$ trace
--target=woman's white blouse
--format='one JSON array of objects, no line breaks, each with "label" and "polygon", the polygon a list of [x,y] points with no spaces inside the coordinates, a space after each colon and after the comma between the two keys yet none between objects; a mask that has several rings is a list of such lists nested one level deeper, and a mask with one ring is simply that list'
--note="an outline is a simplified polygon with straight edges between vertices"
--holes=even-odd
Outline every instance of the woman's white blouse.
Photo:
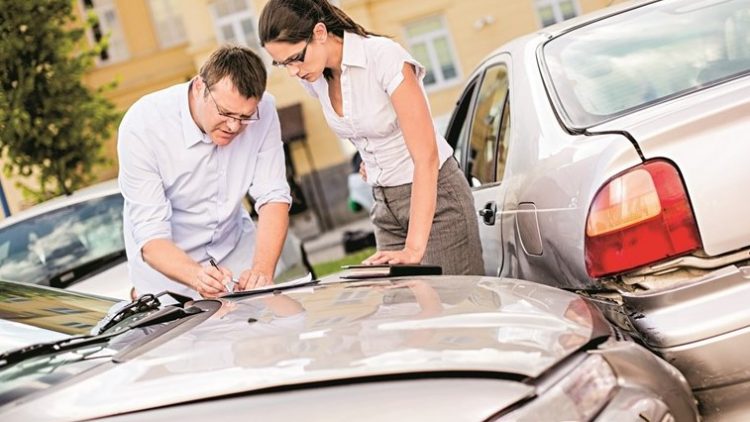
[{"label": "woman's white blouse", "polygon": [[[349,139],[360,153],[366,168],[368,183],[377,186],[395,186],[412,183],[414,166],[408,150],[390,97],[403,80],[402,70],[405,63],[413,64],[425,97],[424,88],[421,82],[425,74],[424,67],[419,63],[399,44],[387,38],[373,36],[365,38],[347,31],[344,35],[341,82],[343,116],[339,116],[333,108],[328,91],[328,82],[322,76],[312,83],[300,79],[303,86],[311,95],[319,99],[326,119],[332,130],[342,139]],[[452,149],[442,135],[435,132],[440,166],[453,154]]]}]

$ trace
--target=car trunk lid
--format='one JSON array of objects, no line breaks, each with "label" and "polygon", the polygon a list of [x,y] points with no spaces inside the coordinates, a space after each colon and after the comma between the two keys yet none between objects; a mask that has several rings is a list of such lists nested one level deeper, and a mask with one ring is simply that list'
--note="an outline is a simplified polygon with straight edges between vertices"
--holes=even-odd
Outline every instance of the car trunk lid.
[{"label": "car trunk lid", "polygon": [[645,159],[665,158],[675,163],[682,175],[695,216],[705,252],[712,257],[750,246],[750,201],[745,193],[747,182],[750,178],[750,170],[743,162],[744,158],[750,156],[750,142],[744,141],[750,131],[750,77],[745,77],[652,107],[596,127],[590,131],[621,130],[630,133],[637,143]]}]

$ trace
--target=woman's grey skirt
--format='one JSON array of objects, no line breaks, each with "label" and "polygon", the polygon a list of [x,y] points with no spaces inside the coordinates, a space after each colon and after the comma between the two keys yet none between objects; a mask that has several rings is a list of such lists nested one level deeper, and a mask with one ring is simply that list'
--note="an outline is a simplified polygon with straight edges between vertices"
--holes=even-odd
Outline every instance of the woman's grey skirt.
[{"label": "woman's grey skirt", "polygon": [[[478,223],[474,208],[474,203],[470,188],[455,159],[451,157],[443,165],[439,172],[436,209],[426,251],[421,264],[440,265],[444,274],[460,275],[465,274],[484,275],[484,268],[481,245],[479,238]],[[376,242],[379,250],[400,250],[404,247],[408,230],[412,183],[393,187],[373,187],[375,203],[370,213],[375,229]]]}]

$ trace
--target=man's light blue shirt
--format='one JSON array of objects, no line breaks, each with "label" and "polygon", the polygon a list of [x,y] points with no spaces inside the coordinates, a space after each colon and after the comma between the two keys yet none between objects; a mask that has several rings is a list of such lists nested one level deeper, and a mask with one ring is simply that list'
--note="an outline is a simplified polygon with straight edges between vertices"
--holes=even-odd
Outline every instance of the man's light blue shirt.
[{"label": "man's light blue shirt", "polygon": [[[254,242],[255,226],[241,202],[248,192],[255,200],[256,210],[270,202],[291,203],[278,117],[273,97],[266,92],[259,104],[260,120],[252,122],[227,146],[215,146],[192,119],[188,103],[190,83],[184,83],[144,96],[131,107],[123,118],[118,134],[119,184],[125,199],[124,220],[124,236],[131,280],[139,293],[169,290],[195,297],[196,292],[156,271],[142,260],[141,248],[149,241],[160,238],[169,239],[200,264],[211,258],[221,262],[236,247],[241,238]],[[252,256],[248,256],[243,269],[250,268]]]}]

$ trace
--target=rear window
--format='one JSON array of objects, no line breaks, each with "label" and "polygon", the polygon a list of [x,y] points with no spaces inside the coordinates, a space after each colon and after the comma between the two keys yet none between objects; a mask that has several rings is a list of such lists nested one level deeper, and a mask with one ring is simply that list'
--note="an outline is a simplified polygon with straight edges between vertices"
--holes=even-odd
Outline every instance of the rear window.
[{"label": "rear window", "polygon": [[95,198],[30,218],[0,230],[0,279],[21,282],[41,284],[47,283],[52,279],[80,266],[124,250],[123,231],[122,227],[123,197],[119,193],[104,197]]},{"label": "rear window", "polygon": [[698,90],[704,87],[750,73],[750,0],[718,0],[666,1],[648,5],[593,23],[557,37],[543,46],[543,60],[548,70],[552,87],[562,108],[561,113],[573,127],[588,127],[659,101]]}]

